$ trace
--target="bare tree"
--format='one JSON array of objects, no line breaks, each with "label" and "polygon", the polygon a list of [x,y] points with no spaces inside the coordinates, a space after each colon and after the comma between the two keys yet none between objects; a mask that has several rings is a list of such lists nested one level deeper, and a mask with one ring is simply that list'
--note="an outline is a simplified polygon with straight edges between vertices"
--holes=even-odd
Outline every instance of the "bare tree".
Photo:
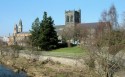
[{"label": "bare tree", "polygon": [[79,42],[82,48],[82,44],[86,45],[85,44],[87,43],[88,35],[90,34],[89,30],[87,26],[81,26],[80,24],[77,24],[77,26],[75,28],[76,37],[75,35],[76,38]]},{"label": "bare tree", "polygon": [[63,28],[62,33],[61,31],[62,40],[65,40],[67,43],[68,47],[71,47],[71,40],[73,40],[74,34],[74,26],[67,26]]},{"label": "bare tree", "polygon": [[118,20],[117,19],[118,17],[116,9],[114,5],[112,5],[109,10],[108,13],[109,22],[110,22],[113,28],[114,29],[118,29],[119,27]]},{"label": "bare tree", "polygon": [[73,43],[77,45],[81,42],[84,43],[85,43],[88,36],[89,32],[86,26],[84,26],[84,27],[79,24],[74,25],[76,26],[72,26],[72,25],[64,27],[62,31],[60,33],[61,37],[62,35],[63,41],[64,39],[67,43],[68,47],[71,47],[71,43]]},{"label": "bare tree", "polygon": [[123,13],[122,17],[123,15],[122,20],[122,25],[120,25],[124,28],[121,29],[125,29],[125,12],[123,12]]},{"label": "bare tree", "polygon": [[[95,39],[91,39],[93,38],[89,37],[90,38],[89,41],[91,41],[87,44],[90,44],[85,46],[88,50],[89,54],[89,61],[88,59],[86,60],[90,62],[86,64],[89,66],[89,67],[94,69],[96,73],[100,77],[114,77],[115,72],[117,72],[123,65],[123,61],[122,59],[123,55],[117,55],[118,53],[124,49],[124,32],[119,30],[120,29],[115,30],[117,29],[111,29],[113,28],[110,26],[115,26],[115,28],[119,27],[118,26],[116,11],[114,10],[116,10],[114,6],[112,6],[109,11],[109,13],[106,12],[108,11],[104,11],[102,14],[102,17],[100,22],[99,23],[97,30],[97,34]],[[111,22],[109,24],[109,17]],[[95,41],[94,44],[91,42]],[[90,70],[92,70],[91,68]]]}]

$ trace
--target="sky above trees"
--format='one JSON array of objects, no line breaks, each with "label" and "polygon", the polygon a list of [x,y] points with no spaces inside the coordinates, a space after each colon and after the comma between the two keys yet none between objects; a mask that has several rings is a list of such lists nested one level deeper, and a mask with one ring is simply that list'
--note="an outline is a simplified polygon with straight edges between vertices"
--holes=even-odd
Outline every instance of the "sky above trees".
[{"label": "sky above trees", "polygon": [[117,17],[120,19],[118,19],[121,23],[122,17],[122,15],[125,10],[125,4],[124,6],[125,0],[9,0],[1,0],[0,3],[0,36],[8,36],[10,32],[11,36],[13,32],[14,25],[19,23],[19,20],[22,19],[23,25],[23,31],[29,31],[31,28],[32,22],[38,17],[39,17],[41,21],[44,10],[45,11],[47,12],[50,17],[51,15],[54,20],[55,25],[60,25],[65,24],[65,13],[64,15],[65,10],[76,10],[81,9],[82,11],[82,22],[98,22],[98,21],[100,18],[100,14],[101,14],[103,10],[107,10],[112,4],[114,4],[117,10],[119,16]]}]

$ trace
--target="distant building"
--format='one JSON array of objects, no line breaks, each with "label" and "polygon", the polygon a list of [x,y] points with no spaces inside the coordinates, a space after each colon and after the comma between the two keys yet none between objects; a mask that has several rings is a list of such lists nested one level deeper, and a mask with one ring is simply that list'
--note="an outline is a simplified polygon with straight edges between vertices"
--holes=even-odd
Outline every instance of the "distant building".
[{"label": "distant building", "polygon": [[5,36],[4,37],[0,37],[0,44],[4,45],[8,45],[7,44],[9,40],[9,37]]},{"label": "distant building", "polygon": [[[80,9],[78,10],[71,10],[65,11],[65,24],[63,25],[55,25],[56,30],[55,28],[56,32],[57,31],[58,38],[60,41],[61,42],[62,42],[63,36],[61,35],[63,32],[63,30],[69,27],[73,28],[75,31],[78,26],[80,30],[83,30],[83,35],[85,30],[88,31],[89,31],[90,35],[87,35],[87,36],[92,38],[96,38],[95,35],[96,34],[102,33],[100,32],[104,30],[107,32],[110,31],[112,27],[111,26],[109,22],[95,22],[85,23],[81,23],[81,11]],[[22,20],[20,20],[18,25],[16,24],[15,23],[13,35],[9,37],[9,40],[8,45],[18,45],[25,46],[26,44],[25,42],[31,34],[32,33],[27,32],[23,32],[23,29]],[[80,40],[74,41],[73,37],[71,40],[70,38],[71,43],[75,43],[79,41]],[[71,33],[73,32],[69,30],[70,34]]]},{"label": "distant building", "polygon": [[[93,37],[97,38],[95,36],[95,34],[100,33],[97,31],[102,30],[100,31],[104,30],[107,31],[111,30],[111,26],[109,22],[101,22],[103,23],[99,22],[85,23],[81,23],[81,10],[80,9],[78,10],[73,10],[65,11],[65,25],[55,25],[56,30],[59,37],[57,38],[60,40],[62,40],[63,37],[60,35],[63,33],[64,27],[65,29],[69,27],[70,27],[74,29],[74,30],[79,26],[80,31],[81,29],[84,30],[85,30],[85,29],[91,33],[91,37],[95,38]],[[70,43],[76,43],[72,40],[74,39],[69,40],[72,42]],[[69,31],[70,33],[70,30]]]},{"label": "distant building", "polygon": [[7,42],[6,43],[9,41],[9,37],[5,36],[3,38],[3,42]]},{"label": "distant building", "polygon": [[21,18],[18,25],[16,24],[15,23],[13,35],[11,36],[9,36],[9,40],[8,45],[15,45],[26,46],[26,41],[29,37],[31,34],[32,33],[27,32],[23,32],[23,28],[22,22]]},{"label": "distant building", "polygon": [[81,10],[76,11],[76,10],[71,11],[70,9],[69,11],[65,11],[65,26],[75,26],[77,24],[81,23]]}]

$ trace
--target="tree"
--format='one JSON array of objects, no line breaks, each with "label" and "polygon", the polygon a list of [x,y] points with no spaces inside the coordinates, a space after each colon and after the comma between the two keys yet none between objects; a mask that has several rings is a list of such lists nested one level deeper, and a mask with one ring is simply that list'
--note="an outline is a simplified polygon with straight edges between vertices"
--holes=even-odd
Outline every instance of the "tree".
[{"label": "tree", "polygon": [[[122,31],[119,29],[117,29],[118,27],[117,17],[116,10],[114,6],[115,5],[111,6],[111,7],[108,12],[106,11],[103,12],[101,16],[101,22],[100,20],[99,25],[97,29],[98,33],[97,37],[95,39],[91,39],[91,37],[89,41],[90,41],[89,45],[86,45],[87,50],[88,48],[89,59],[87,59],[87,63],[88,61],[90,62],[86,64],[90,67],[89,71],[93,70],[91,69],[96,69],[96,74],[98,74],[98,77],[114,77],[114,74],[118,71],[122,69],[123,63],[123,59],[125,58],[122,58],[124,53],[125,52],[121,52],[124,51],[124,35],[125,37],[124,31]],[[95,44],[92,44],[93,41],[95,41]],[[113,30],[111,27],[111,26],[114,28]],[[92,77],[94,76],[92,75],[91,75]],[[120,55],[118,54],[121,53]],[[107,31],[108,30],[110,31]],[[95,70],[94,71],[95,73]]]},{"label": "tree", "polygon": [[47,12],[44,12],[43,19],[41,23],[40,24],[40,32],[39,43],[39,47],[43,50],[48,50],[55,49],[57,47],[58,43],[58,39],[57,34],[54,27],[53,28],[54,22],[55,21],[53,21],[51,16],[47,17]]},{"label": "tree", "polygon": [[123,29],[125,29],[125,12],[123,12],[122,24]]},{"label": "tree", "polygon": [[68,26],[64,27],[64,28],[61,33],[62,39],[63,40],[66,42],[67,42],[67,46],[70,47],[71,47],[71,40],[73,40],[74,33],[74,29],[73,26]]},{"label": "tree", "polygon": [[38,48],[39,44],[39,40],[37,39],[39,39],[40,31],[40,25],[39,18],[36,18],[34,22],[32,24],[32,30],[30,30],[31,36],[30,35],[30,40],[32,43],[32,45]]},{"label": "tree", "polygon": [[76,28],[75,26],[75,31],[76,35],[75,36],[78,41],[79,39],[80,45],[88,43],[87,42],[88,35],[90,35],[90,34],[89,30],[87,26],[82,26],[79,24],[77,24]]},{"label": "tree", "polygon": [[118,23],[117,19],[118,17],[116,9],[114,5],[112,5],[109,10],[108,13],[109,21],[111,24],[113,28],[114,29],[118,29],[119,26]]}]

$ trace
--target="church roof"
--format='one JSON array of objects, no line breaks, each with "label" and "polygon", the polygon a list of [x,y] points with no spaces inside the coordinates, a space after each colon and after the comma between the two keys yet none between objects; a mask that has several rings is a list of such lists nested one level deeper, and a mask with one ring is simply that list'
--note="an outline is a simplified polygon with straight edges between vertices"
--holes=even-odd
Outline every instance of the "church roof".
[{"label": "church roof", "polygon": [[80,25],[81,27],[94,28],[96,29],[98,27],[99,23],[98,22],[94,22],[92,23],[82,23],[77,25]]},{"label": "church roof", "polygon": [[61,30],[66,26],[64,25],[55,25],[54,28],[55,26],[55,31],[57,31],[57,32]]},{"label": "church roof", "polygon": [[84,28],[84,27],[89,28],[97,29],[101,27],[106,27],[106,26],[110,27],[111,26],[109,22],[95,22],[91,23],[85,23],[77,24],[80,26]]},{"label": "church roof", "polygon": [[54,25],[55,29],[59,29],[64,27],[66,25],[55,25],[55,27]]},{"label": "church roof", "polygon": [[21,33],[17,33],[20,34],[30,34],[30,32],[19,32]]},{"label": "church roof", "polygon": [[[76,26],[80,26],[81,29],[87,29],[85,28],[89,29],[93,29],[97,30],[102,29],[107,27],[108,29],[108,27],[111,28],[111,26],[109,22],[94,22],[90,23],[81,23],[76,25]],[[66,25],[58,25],[54,26],[56,28],[56,32],[59,34],[60,34],[65,26]]]}]

